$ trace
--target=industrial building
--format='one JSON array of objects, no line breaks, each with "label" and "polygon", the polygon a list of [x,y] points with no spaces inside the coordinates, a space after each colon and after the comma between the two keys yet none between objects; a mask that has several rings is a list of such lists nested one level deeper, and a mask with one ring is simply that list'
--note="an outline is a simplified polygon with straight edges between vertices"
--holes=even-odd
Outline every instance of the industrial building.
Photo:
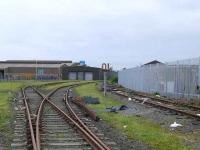
[{"label": "industrial building", "polygon": [[63,65],[61,71],[62,69],[62,79],[67,80],[102,80],[103,74],[101,68],[90,67],[86,66],[69,66]]},{"label": "industrial building", "polygon": [[0,79],[3,80],[29,80],[33,79],[44,80],[56,80],[60,79],[69,80],[101,80],[103,75],[102,76],[102,72],[100,68],[91,67],[87,66],[83,62],[77,63],[73,63],[72,61],[68,61],[42,60],[8,60],[6,61],[0,61]]},{"label": "industrial building", "polygon": [[148,93],[152,93],[157,92],[164,96],[172,97],[177,98],[200,98],[200,58],[196,58],[194,59],[178,61],[167,63],[162,63],[154,61],[138,67],[128,69],[124,69],[118,72],[118,83],[123,86],[129,89]]}]

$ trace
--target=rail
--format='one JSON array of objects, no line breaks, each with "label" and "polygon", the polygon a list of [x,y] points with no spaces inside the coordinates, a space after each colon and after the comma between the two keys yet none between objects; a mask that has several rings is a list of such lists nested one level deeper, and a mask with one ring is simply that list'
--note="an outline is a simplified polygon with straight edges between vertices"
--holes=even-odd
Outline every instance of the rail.
[{"label": "rail", "polygon": [[29,107],[27,101],[27,99],[24,89],[20,89],[22,90],[23,99],[25,106],[27,116],[29,128],[31,136],[32,146],[33,146],[33,150],[37,150],[37,147],[35,137],[33,128],[32,123],[30,112]]}]

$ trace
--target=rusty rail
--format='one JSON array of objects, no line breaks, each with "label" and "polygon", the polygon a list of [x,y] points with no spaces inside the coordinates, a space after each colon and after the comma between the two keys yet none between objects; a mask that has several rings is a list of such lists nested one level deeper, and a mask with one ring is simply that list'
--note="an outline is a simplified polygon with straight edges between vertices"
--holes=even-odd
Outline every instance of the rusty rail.
[{"label": "rusty rail", "polygon": [[[47,102],[59,113],[67,120],[73,123],[79,131],[80,133],[81,131],[82,135],[86,141],[90,144],[93,149],[98,150],[111,150],[99,139],[82,123],[82,125],[79,125],[79,124],[75,122],[75,120],[71,118],[64,112],[60,109],[54,104],[49,99],[49,97],[53,94],[58,90],[62,88],[67,87],[73,88],[73,87],[86,84],[92,83],[94,82],[88,82],[90,83],[74,84],[60,87],[52,91],[48,94],[45,96],[40,92],[37,89],[33,88],[43,99],[39,107],[37,115],[36,126],[36,140],[37,150],[39,150],[41,149],[40,132],[40,122],[41,116],[45,102]],[[82,126],[84,125],[85,127]]]},{"label": "rusty rail", "polygon": [[149,101],[145,101],[145,102],[142,100],[134,98],[135,99],[138,101],[143,102],[146,104],[157,107],[165,109],[172,111],[174,111],[180,114],[182,114],[192,117],[192,118],[200,120],[200,116],[199,116],[195,114],[190,113],[185,111],[174,108],[160,104]]},{"label": "rusty rail", "polygon": [[37,147],[34,133],[33,128],[32,122],[31,118],[30,111],[27,101],[27,99],[24,89],[20,89],[22,90],[23,100],[25,105],[27,118],[28,118],[29,129],[31,137],[32,144],[33,150],[37,150]]},{"label": "rusty rail", "polygon": [[64,101],[65,99],[65,103],[67,107],[67,108],[73,116],[74,119],[77,120],[78,124],[86,131],[87,131],[87,132],[91,137],[92,138],[100,144],[98,145],[101,145],[102,146],[104,150],[109,150],[111,149],[107,147],[95,134],[91,132],[88,128],[80,119],[73,110],[70,105],[68,101],[68,97],[69,91],[67,91],[67,94],[65,96]]},{"label": "rusty rail", "polygon": [[77,98],[74,99],[76,100],[72,100],[72,103],[76,104],[78,106],[86,112],[93,120],[98,121],[99,121],[100,118],[96,115],[97,114],[89,109],[88,108],[85,104],[77,100]]},{"label": "rusty rail", "polygon": [[[195,119],[200,120],[200,116],[199,116],[195,114],[190,113],[185,111],[174,108],[164,105],[160,104],[150,101],[147,100],[147,101],[142,100],[138,98],[135,97],[133,98],[140,102],[144,102],[142,103],[146,104],[156,107],[172,111],[177,112],[177,113],[186,115]],[[127,98],[128,96],[126,94],[115,92],[116,94]]]},{"label": "rusty rail", "polygon": [[[153,100],[161,102],[167,104],[171,104],[175,105],[189,108],[194,110],[198,110],[196,111],[200,110],[200,107],[198,106],[196,106],[188,104],[183,104],[177,103],[173,101],[171,100],[173,99],[167,98],[161,98],[149,95],[146,94],[141,92],[136,91],[132,91],[134,92],[134,95],[141,96],[147,98],[151,98]],[[115,86],[110,86],[113,92],[114,90],[114,92],[119,91],[126,92],[126,91],[120,88],[121,89],[117,88],[113,87]]]},{"label": "rusty rail", "polygon": [[[85,83],[78,83],[65,86],[60,87],[49,93],[46,97],[38,91],[33,87],[31,86],[27,86],[23,88],[21,88],[21,91],[23,96],[23,100],[25,107],[26,115],[28,122],[28,124],[31,140],[32,143],[31,143],[33,150],[40,150],[40,146],[39,131],[39,123],[41,115],[45,101],[48,97],[54,93],[59,89],[65,87],[73,86],[71,87],[73,87],[86,84],[94,83],[96,82],[87,82]],[[27,88],[30,87],[36,91],[43,99],[41,103],[37,112],[36,127],[36,137],[35,135],[33,127],[33,123],[31,119],[31,114],[30,110],[29,105],[27,102],[27,97],[25,91],[26,87]],[[47,85],[51,85],[64,83],[66,82],[58,82],[54,83],[47,83],[41,86]]]},{"label": "rusty rail", "polygon": [[154,100],[168,104],[171,104],[181,106],[187,107],[195,110],[200,110],[200,107],[191,105],[185,105],[177,103],[173,101],[171,101],[167,99],[157,97],[153,96],[149,96],[144,94],[137,93],[133,93],[136,95],[148,98],[152,98],[150,99]]},{"label": "rusty rail", "polygon": [[36,126],[36,141],[37,149],[40,150],[41,148],[40,133],[40,121],[43,109],[45,102],[49,96],[56,92],[59,88],[55,90],[54,90],[48,94],[46,95],[48,96],[45,96],[40,92],[36,89],[34,87],[33,90],[37,93],[43,98],[42,102],[41,102],[37,113]]},{"label": "rusty rail", "polygon": [[80,132],[81,132],[84,138],[91,146],[94,150],[108,150],[110,149],[106,149],[99,144],[99,142],[94,139],[85,129],[73,120],[73,119],[60,109],[54,104],[50,101],[48,99],[47,101],[56,111],[57,109],[57,112],[61,114],[64,118],[72,123],[73,123],[73,124],[79,131]]}]

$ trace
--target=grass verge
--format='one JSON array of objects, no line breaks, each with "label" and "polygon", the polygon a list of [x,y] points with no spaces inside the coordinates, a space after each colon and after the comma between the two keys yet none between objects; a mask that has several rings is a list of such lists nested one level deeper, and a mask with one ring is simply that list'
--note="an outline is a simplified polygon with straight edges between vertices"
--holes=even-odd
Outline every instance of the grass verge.
[{"label": "grass verge", "polygon": [[[78,87],[75,89],[76,93],[80,96],[87,96],[98,97],[100,100],[101,104],[95,105],[89,105],[89,107],[95,110],[99,116],[107,122],[113,127],[118,129],[125,133],[130,139],[136,139],[141,141],[147,145],[156,149],[163,150],[190,150],[193,148],[189,148],[185,146],[183,141],[184,137],[185,136],[175,134],[170,132],[165,129],[162,128],[158,125],[142,117],[132,116],[125,116],[121,114],[115,114],[107,112],[105,112],[106,107],[116,106],[117,105],[121,105],[122,103],[113,99],[109,97],[104,97],[102,93],[97,90],[97,85],[95,84],[88,84],[90,85],[85,85]],[[126,124],[127,128],[123,128]]]},{"label": "grass verge", "polygon": [[7,133],[9,130],[9,121],[10,121],[12,116],[11,111],[11,101],[14,96],[15,93],[22,87],[29,85],[40,85],[48,83],[50,83],[50,81],[38,81],[30,80],[28,81],[20,81],[4,82],[0,82],[0,133]]},{"label": "grass verge", "polygon": [[83,81],[73,80],[75,81],[71,80],[73,81],[67,80],[66,79],[65,83],[61,83],[52,85],[48,85],[40,88],[45,91],[47,91],[52,90],[59,87],[63,86],[67,86],[73,84],[79,83],[83,83],[87,81]]}]

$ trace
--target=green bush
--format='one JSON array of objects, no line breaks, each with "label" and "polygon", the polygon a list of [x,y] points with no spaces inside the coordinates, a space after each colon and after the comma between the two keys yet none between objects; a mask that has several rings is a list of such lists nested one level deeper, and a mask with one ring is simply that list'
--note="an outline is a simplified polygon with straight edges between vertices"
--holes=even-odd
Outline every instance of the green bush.
[{"label": "green bush", "polygon": [[118,77],[117,76],[113,76],[109,79],[112,84],[118,83]]},{"label": "green bush", "polygon": [[153,96],[154,95],[156,96],[159,95],[161,94],[158,92],[154,92]]}]

